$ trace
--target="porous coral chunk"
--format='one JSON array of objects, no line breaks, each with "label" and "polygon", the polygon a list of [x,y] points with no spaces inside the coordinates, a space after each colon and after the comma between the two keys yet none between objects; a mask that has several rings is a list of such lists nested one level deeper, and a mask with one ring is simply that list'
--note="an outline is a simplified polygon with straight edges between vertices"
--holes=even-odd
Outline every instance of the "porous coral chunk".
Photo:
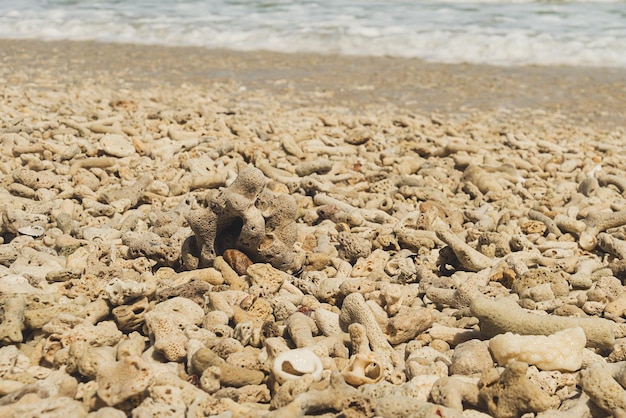
[{"label": "porous coral chunk", "polygon": [[577,371],[581,366],[583,359],[583,353],[586,343],[586,338],[582,328],[576,327],[563,330],[548,336],[525,336],[508,333],[496,336],[490,340],[489,347],[498,364],[505,365],[514,359],[535,365],[541,369],[546,370]]},{"label": "porous coral chunk", "polygon": [[221,384],[225,386],[242,387],[248,385],[258,385],[265,377],[264,373],[257,370],[251,370],[246,368],[234,366],[226,362],[211,350],[207,348],[201,348],[192,355],[191,362],[192,371],[200,375],[209,367],[215,367],[219,368],[221,372],[219,377]]},{"label": "porous coral chunk", "polygon": [[511,361],[500,376],[496,369],[491,369],[483,373],[479,385],[479,400],[486,404],[489,413],[498,418],[513,418],[518,417],[528,412],[541,412],[558,405],[558,400],[551,397],[538,386],[531,382],[526,376],[528,364],[517,361]]},{"label": "porous coral chunk", "polygon": [[267,188],[268,180],[258,168],[249,167],[242,170],[232,184],[211,198],[208,208],[195,210],[189,213],[186,217],[194,233],[191,241],[187,240],[182,249],[183,265],[188,269],[210,267],[216,257],[223,254],[225,250],[232,248],[242,251],[255,262],[268,263],[281,270],[287,270],[293,267],[295,253],[293,247],[297,237],[297,230],[295,220],[297,209],[296,201],[289,195],[274,192]]},{"label": "porous coral chunk", "polygon": [[487,336],[492,337],[509,332],[525,335],[551,335],[558,331],[575,327],[581,327],[586,335],[588,345],[593,347],[612,348],[615,341],[613,322],[599,318],[576,318],[539,315],[524,310],[513,300],[505,298],[493,300],[480,296],[473,300],[470,307],[472,315],[479,319],[481,332]]},{"label": "porous coral chunk", "polygon": [[145,361],[138,357],[126,357],[116,363],[101,364],[96,377],[96,381],[98,384],[97,395],[109,406],[114,406],[127,399],[143,392],[151,382],[152,378],[152,372],[149,366]]},{"label": "porous coral chunk", "polygon": [[588,368],[581,372],[581,385],[583,390],[598,407],[607,412],[620,417],[626,416],[626,389],[611,375],[611,371],[599,364]]}]

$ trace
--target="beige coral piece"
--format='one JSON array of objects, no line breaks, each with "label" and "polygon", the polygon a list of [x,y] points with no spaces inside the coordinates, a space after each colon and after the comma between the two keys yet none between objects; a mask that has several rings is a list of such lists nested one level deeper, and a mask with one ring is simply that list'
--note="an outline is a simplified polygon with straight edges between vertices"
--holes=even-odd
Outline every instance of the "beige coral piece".
[{"label": "beige coral piece", "polygon": [[490,414],[499,418],[520,416],[528,412],[540,412],[545,411],[558,405],[559,400],[550,396],[537,385],[531,382],[526,376],[528,364],[517,361],[511,361],[500,376],[496,369],[491,369],[483,373],[479,382],[479,400],[485,403]]},{"label": "beige coral piece", "polygon": [[622,361],[616,374],[610,367],[605,367],[601,364],[591,366],[581,372],[581,385],[583,390],[597,406],[607,413],[614,414],[615,417],[622,417],[626,416],[626,390],[623,385],[626,383],[626,379],[622,379],[619,383],[615,378],[622,374],[623,376],[624,364]]},{"label": "beige coral piece", "polygon": [[98,385],[97,394],[107,405],[112,406],[116,405],[127,399],[143,392],[151,383],[153,374],[149,366],[145,361],[138,357],[126,357],[117,362],[101,364],[96,377],[96,381]]},{"label": "beige coral piece", "polygon": [[187,343],[187,339],[184,333],[169,316],[167,313],[151,311],[146,314],[145,319],[147,326],[154,338],[154,349],[163,354],[168,361],[180,361],[184,359],[186,355]]},{"label": "beige coral piece", "polygon": [[594,317],[587,317],[581,318],[538,315],[523,309],[513,300],[508,298],[501,298],[494,300],[479,295],[472,302],[470,308],[473,315],[479,319],[482,333],[490,337],[509,332],[525,335],[549,335],[568,328],[581,327],[586,335],[588,345],[593,347],[612,348],[615,342],[615,334],[613,322],[605,319]]},{"label": "beige coral piece", "polygon": [[293,267],[294,259],[293,245],[298,237],[295,221],[297,206],[292,196],[282,193],[275,193],[268,188],[268,180],[257,167],[246,167],[240,171],[234,182],[214,196],[210,197],[209,208],[191,211],[186,217],[194,233],[183,245],[182,255],[183,263],[186,269],[209,267],[217,256],[221,256],[226,249],[233,248],[240,250],[256,262],[268,262],[278,269],[287,270]]}]

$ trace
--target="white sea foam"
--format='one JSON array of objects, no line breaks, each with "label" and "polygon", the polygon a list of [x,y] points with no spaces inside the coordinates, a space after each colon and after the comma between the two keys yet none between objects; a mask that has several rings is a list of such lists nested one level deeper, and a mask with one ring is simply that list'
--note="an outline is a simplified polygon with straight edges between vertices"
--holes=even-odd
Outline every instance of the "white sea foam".
[{"label": "white sea foam", "polygon": [[569,1],[497,0],[421,0],[276,0],[271,2],[259,0],[137,0],[130,2],[111,0],[23,0],[19,2],[0,2],[0,38],[68,39],[172,45],[186,45],[247,50],[269,50],[285,52],[314,52],[362,55],[413,57],[439,62],[463,62],[505,65],[529,64],[609,66],[626,68],[626,0]]}]

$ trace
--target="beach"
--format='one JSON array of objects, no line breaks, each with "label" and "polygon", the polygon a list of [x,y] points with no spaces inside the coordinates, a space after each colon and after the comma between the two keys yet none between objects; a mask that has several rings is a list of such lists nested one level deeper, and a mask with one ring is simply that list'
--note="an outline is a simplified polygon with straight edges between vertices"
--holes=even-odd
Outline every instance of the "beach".
[{"label": "beach", "polygon": [[0,416],[172,416],[394,416],[503,417],[534,413],[538,416],[603,416],[614,410],[626,411],[623,376],[626,369],[626,293],[621,282],[626,276],[626,222],[625,173],[626,73],[621,68],[430,63],[411,58],[255,52],[78,41],[1,40],[0,45],[0,109],[2,241],[0,245],[0,303],[4,327],[0,334]]},{"label": "beach", "polygon": [[40,86],[68,85],[81,88],[101,85],[113,89],[167,88],[172,90],[186,84],[200,90],[209,88],[215,83],[238,86],[262,92],[287,104],[345,106],[356,110],[374,106],[395,106],[409,112],[467,115],[474,111],[510,113],[519,118],[540,112],[565,118],[563,125],[618,127],[623,125],[626,95],[624,71],[620,68],[564,67],[537,66],[505,67],[459,64],[435,64],[413,59],[307,54],[285,54],[269,52],[243,52],[187,47],[171,47],[85,42],[53,42],[0,40],[3,57],[3,76],[9,83],[34,84]]}]

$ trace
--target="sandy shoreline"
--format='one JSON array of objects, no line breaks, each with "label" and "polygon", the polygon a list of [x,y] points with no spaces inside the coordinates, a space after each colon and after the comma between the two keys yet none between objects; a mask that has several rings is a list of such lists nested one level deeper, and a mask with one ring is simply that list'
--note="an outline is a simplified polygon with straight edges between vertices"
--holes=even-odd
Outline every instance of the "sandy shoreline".
[{"label": "sandy shoreline", "polygon": [[333,57],[61,42],[0,41],[0,220],[0,416],[115,418],[157,416],[274,418],[303,416],[382,418],[445,416],[449,418],[605,416],[626,406],[626,186],[624,131],[624,73],[611,69],[523,68],[429,64],[413,60]]},{"label": "sandy shoreline", "polygon": [[96,43],[92,42],[46,42],[22,40],[0,40],[0,57],[3,63],[1,77],[11,83],[22,82],[26,84],[68,83],[76,86],[103,85],[110,87],[138,88],[159,85],[177,86],[187,84],[205,89],[213,83],[233,83],[249,88],[265,90],[285,103],[305,103],[349,106],[356,109],[374,105],[392,105],[409,111],[423,113],[466,114],[474,110],[511,113],[512,118],[526,118],[529,114],[545,112],[565,118],[571,124],[604,127],[621,127],[626,117],[626,74],[622,69],[608,68],[548,67],[499,67],[483,65],[434,64],[412,59],[329,56],[310,54],[285,54],[266,52],[242,52],[186,47],[170,47]]}]

